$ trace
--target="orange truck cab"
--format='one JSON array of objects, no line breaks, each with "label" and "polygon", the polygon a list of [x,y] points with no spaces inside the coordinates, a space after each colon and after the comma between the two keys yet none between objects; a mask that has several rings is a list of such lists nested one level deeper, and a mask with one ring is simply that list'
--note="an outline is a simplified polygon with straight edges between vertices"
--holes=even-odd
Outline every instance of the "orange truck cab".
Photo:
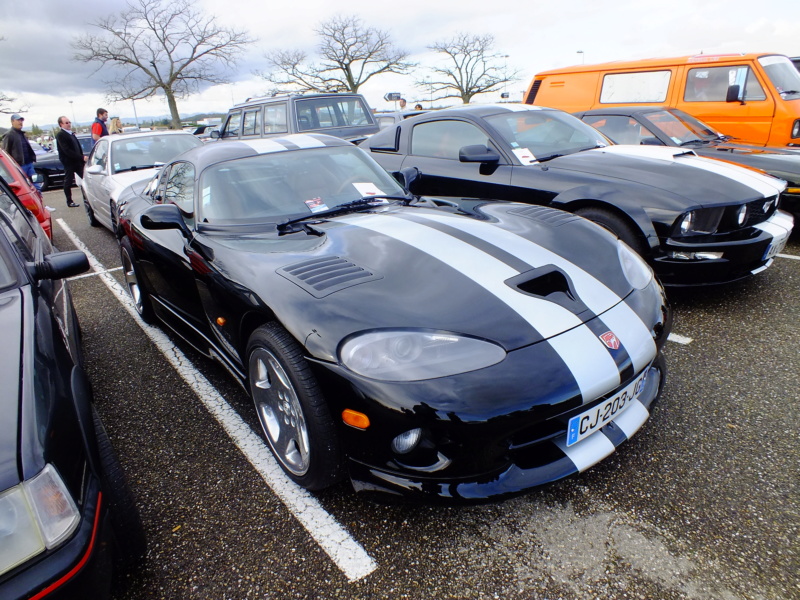
[{"label": "orange truck cab", "polygon": [[569,112],[628,105],[664,105],[680,109],[709,124],[725,134],[756,145],[800,147],[800,73],[788,57],[776,54],[743,54],[701,55],[686,57],[613,62],[593,65],[583,65],[542,72],[535,76],[525,96],[525,103],[557,108]]}]

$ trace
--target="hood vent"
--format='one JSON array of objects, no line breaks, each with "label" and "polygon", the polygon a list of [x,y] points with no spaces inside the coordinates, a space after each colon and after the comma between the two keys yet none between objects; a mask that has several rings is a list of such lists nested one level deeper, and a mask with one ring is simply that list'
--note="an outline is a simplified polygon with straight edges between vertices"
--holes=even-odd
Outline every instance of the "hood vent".
[{"label": "hood vent", "polygon": [[566,273],[554,265],[544,265],[544,266],[522,273],[505,281],[506,284],[524,294],[541,298],[555,303],[578,315],[589,309],[579,298],[570,279]]},{"label": "hood vent", "polygon": [[337,257],[323,257],[297,263],[277,270],[278,274],[295,283],[317,298],[321,298],[346,288],[369,281],[383,278],[343,258]]},{"label": "hood vent", "polygon": [[544,206],[528,206],[508,211],[507,213],[527,218],[553,226],[560,226],[581,218],[574,214]]}]

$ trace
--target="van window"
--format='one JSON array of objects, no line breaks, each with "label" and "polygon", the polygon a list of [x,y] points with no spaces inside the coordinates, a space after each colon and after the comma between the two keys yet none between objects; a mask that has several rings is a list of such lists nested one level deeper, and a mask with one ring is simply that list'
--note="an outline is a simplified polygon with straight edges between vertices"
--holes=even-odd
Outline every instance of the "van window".
[{"label": "van window", "polygon": [[411,150],[411,155],[452,159],[458,161],[460,149],[464,146],[481,144],[485,146],[489,144],[489,139],[486,133],[474,125],[462,121],[446,120],[416,125],[412,131]]},{"label": "van window", "polygon": [[226,123],[223,129],[222,138],[234,137],[239,137],[239,133],[241,121],[241,112],[234,112],[229,115]]},{"label": "van window", "polygon": [[754,101],[765,100],[766,96],[763,89],[751,69],[744,65],[737,66],[705,67],[690,69],[687,74],[687,79],[684,94],[684,100],[688,102],[725,102],[729,85],[740,85],[740,101],[743,93],[747,95],[744,100]]},{"label": "van window", "polygon": [[244,115],[242,130],[242,135],[245,136],[261,135],[261,107],[257,108],[259,109],[246,111]]},{"label": "van window", "polygon": [[600,103],[654,103],[666,101],[671,77],[671,70],[645,72],[608,74],[604,76],[600,99]]},{"label": "van window", "polygon": [[265,106],[264,123],[264,133],[268,134],[277,133],[284,133],[288,132],[287,110],[287,104],[284,102],[279,103],[269,104]]}]

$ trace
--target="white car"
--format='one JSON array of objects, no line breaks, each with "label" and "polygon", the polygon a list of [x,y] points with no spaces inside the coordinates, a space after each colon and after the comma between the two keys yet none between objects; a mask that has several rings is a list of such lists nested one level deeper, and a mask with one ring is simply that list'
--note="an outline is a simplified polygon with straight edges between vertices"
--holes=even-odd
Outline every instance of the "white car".
[{"label": "white car", "polygon": [[137,133],[106,136],[98,140],[88,157],[83,177],[79,181],[89,222],[93,227],[101,224],[113,232],[116,228],[116,212],[114,208],[122,191],[129,186],[152,177],[155,170],[185,151],[203,144],[194,135],[180,131],[165,131],[154,133]]}]

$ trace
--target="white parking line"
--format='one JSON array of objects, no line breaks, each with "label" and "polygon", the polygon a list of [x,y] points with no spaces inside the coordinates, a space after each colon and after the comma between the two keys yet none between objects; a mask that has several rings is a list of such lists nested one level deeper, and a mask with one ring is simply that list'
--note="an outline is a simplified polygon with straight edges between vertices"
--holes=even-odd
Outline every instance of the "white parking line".
[{"label": "white parking line", "polygon": [[104,273],[109,273],[123,269],[120,267],[115,267],[117,268],[106,269],[99,271],[94,271],[86,273],[69,278],[69,281],[100,275]]},{"label": "white parking line", "polygon": [[780,254],[780,253],[776,255],[777,257],[791,259],[796,260],[800,260],[800,256],[791,255],[785,254]]},{"label": "white parking line", "polygon": [[100,278],[194,392],[269,486],[350,581],[356,581],[368,575],[376,569],[377,565],[358,542],[327,512],[311,494],[288,479],[259,435],[255,434],[213,386],[159,328],[145,324],[138,315],[128,293],[91,253],[83,243],[62,219],[56,219],[59,225],[76,246],[86,254],[93,269],[98,272]]}]

